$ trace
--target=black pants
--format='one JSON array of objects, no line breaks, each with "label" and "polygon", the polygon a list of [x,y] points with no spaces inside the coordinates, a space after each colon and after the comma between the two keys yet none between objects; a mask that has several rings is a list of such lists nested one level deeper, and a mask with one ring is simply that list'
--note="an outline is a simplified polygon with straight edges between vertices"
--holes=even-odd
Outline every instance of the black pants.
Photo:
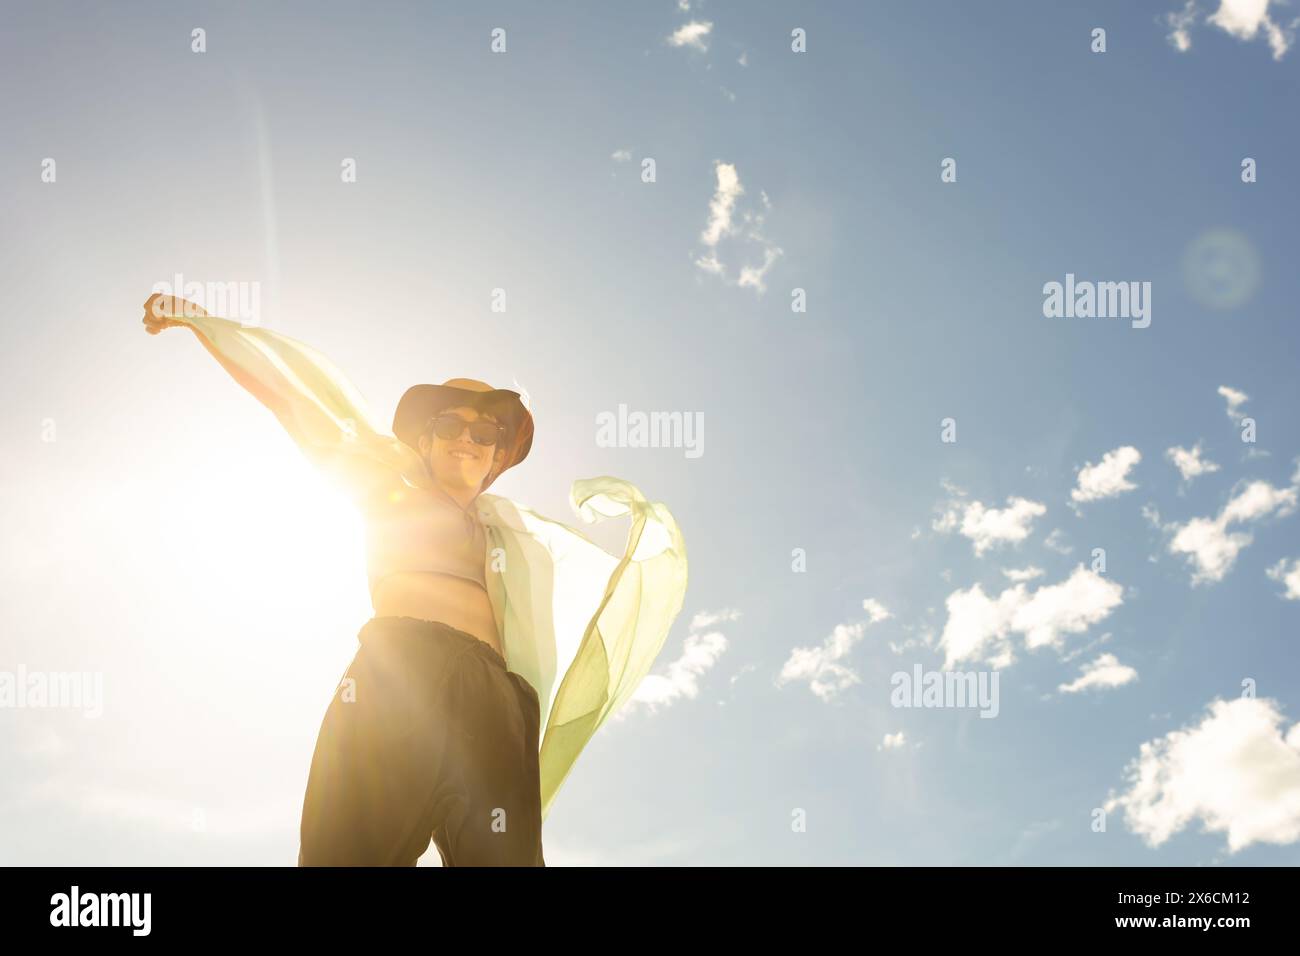
[{"label": "black pants", "polygon": [[433,839],[445,866],[543,866],[538,753],[540,710],[537,692],[486,643],[449,625],[404,617],[375,617],[360,630],[360,646],[324,716],[311,765],[301,817],[299,866],[413,866]]}]

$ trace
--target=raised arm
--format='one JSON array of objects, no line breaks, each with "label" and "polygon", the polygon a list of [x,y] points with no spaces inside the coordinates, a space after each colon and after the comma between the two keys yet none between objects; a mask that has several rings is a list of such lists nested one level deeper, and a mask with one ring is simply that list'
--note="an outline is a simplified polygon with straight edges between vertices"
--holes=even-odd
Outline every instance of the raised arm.
[{"label": "raised arm", "polygon": [[361,395],[329,359],[299,341],[275,332],[208,315],[200,306],[177,297],[154,293],[145,303],[143,323],[151,335],[173,326],[187,326],[232,377],[272,413],[314,465],[344,487],[362,506],[401,485],[401,475],[418,485],[428,482],[416,452],[373,424]]}]

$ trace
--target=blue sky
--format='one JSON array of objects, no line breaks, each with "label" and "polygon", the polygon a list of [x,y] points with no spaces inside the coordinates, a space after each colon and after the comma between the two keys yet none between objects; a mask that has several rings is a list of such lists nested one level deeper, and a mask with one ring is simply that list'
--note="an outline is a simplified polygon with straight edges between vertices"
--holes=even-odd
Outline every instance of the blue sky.
[{"label": "blue sky", "polygon": [[[101,673],[104,713],[0,708],[0,861],[22,863],[293,863],[306,768],[324,707],[369,612],[357,519],[308,467],[272,419],[187,335],[144,336],[139,307],[158,281],[256,282],[263,324],[313,345],[345,369],[384,421],[408,384],[465,375],[526,388],[539,424],[533,454],[492,488],[571,524],[570,481],[616,474],[672,508],[688,543],[691,588],[644,695],[588,745],[545,825],[548,863],[1268,865],[1300,863],[1300,620],[1296,233],[1296,6],[1259,2],[788,4],[665,1],[632,5],[56,4],[6,9],[0,24],[5,375],[0,379],[5,595],[0,611],[0,670]],[[950,669],[998,675],[999,712],[891,706],[892,674]],[[602,447],[595,421],[619,406],[702,418],[703,450]],[[1045,283],[1150,282],[1151,321],[1043,315]],[[617,548],[622,527],[590,531]]]}]

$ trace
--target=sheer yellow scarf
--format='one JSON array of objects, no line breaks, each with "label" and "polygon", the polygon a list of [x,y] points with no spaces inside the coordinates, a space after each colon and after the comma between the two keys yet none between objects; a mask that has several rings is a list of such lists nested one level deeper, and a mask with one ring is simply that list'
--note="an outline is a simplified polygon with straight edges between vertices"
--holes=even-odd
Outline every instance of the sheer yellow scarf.
[{"label": "sheer yellow scarf", "polygon": [[[609,716],[625,704],[653,664],[682,605],[687,582],[687,561],[683,537],[673,516],[664,504],[647,500],[636,486],[612,476],[574,480],[570,493],[571,506],[588,523],[629,514],[631,523],[624,553],[617,558],[574,529],[504,497],[481,492],[476,501],[488,538],[486,578],[509,669],[522,675],[538,692],[544,720],[539,758],[543,818],[583,748]],[[194,328],[207,348],[242,386],[269,408],[308,457],[326,473],[337,477],[340,464],[358,455],[410,477],[423,471],[417,454],[371,420],[362,396],[326,357],[286,335],[217,317],[181,315],[172,317]]]}]

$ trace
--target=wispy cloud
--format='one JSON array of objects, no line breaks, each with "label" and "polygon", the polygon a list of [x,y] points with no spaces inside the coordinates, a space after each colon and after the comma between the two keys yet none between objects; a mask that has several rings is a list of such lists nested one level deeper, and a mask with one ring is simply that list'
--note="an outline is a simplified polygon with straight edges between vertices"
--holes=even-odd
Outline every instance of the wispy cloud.
[{"label": "wispy cloud", "polygon": [[1003,569],[1003,574],[1009,579],[1014,582],[1022,582],[1032,580],[1043,575],[1044,570],[1035,566],[1030,566],[1023,569]]},{"label": "wispy cloud", "polygon": [[755,266],[741,266],[737,284],[741,287],[751,287],[762,293],[766,288],[764,278],[783,252],[778,248],[769,246],[763,250],[763,261],[761,265]]},{"label": "wispy cloud", "polygon": [[861,681],[856,672],[842,662],[862,637],[866,626],[862,621],[854,624],[838,624],[820,646],[794,648],[775,681],[778,687],[794,681],[806,681],[814,695],[825,701],[831,700],[844,690]]},{"label": "wispy cloud", "polygon": [[877,745],[877,750],[891,750],[903,748],[906,742],[905,732],[900,731],[895,734],[885,734],[882,739],[881,743]]},{"label": "wispy cloud", "polygon": [[1063,555],[1068,555],[1073,552],[1073,547],[1066,543],[1064,532],[1058,528],[1052,530],[1044,540],[1043,545],[1048,549]]},{"label": "wispy cloud", "polygon": [[[727,637],[719,631],[708,629],[721,622],[736,620],[741,615],[735,609],[716,612],[701,612],[696,614],[690,623],[690,632],[684,641],[682,651],[677,658],[668,662],[664,674],[647,674],[630,699],[628,704],[640,704],[652,713],[681,699],[693,699],[698,696],[700,679],[714,667],[728,647]],[[626,715],[630,707],[615,714],[616,718]]]},{"label": "wispy cloud", "polygon": [[933,648],[936,634],[933,628],[927,625],[913,625],[903,624],[900,628],[911,636],[901,641],[890,640],[886,644],[893,654],[902,654],[916,648]]},{"label": "wispy cloud", "polygon": [[1197,12],[1195,0],[1189,0],[1181,10],[1166,13],[1165,22],[1171,28],[1167,38],[1173,46],[1181,52],[1186,52],[1191,49],[1191,39],[1190,30],[1194,26],[1197,16]]},{"label": "wispy cloud", "polygon": [[[759,192],[764,213],[751,209],[738,210],[738,204],[745,191],[735,165],[715,160],[716,187],[709,205],[707,222],[699,238],[703,250],[695,259],[696,266],[706,272],[720,276],[731,285],[753,288],[761,294],[766,290],[765,277],[783,252],[764,235],[765,211],[772,207],[766,192]],[[737,246],[744,250],[758,250],[763,260],[758,264],[742,264],[734,281],[728,278],[730,271],[720,256],[720,245],[726,238],[735,238]]]},{"label": "wispy cloud", "polygon": [[1083,665],[1081,676],[1072,682],[1059,685],[1058,690],[1064,693],[1076,693],[1087,690],[1108,689],[1118,687],[1138,679],[1138,672],[1130,666],[1121,664],[1113,654],[1106,653],[1092,661]]},{"label": "wispy cloud", "polygon": [[692,619],[690,626],[692,631],[710,627],[720,622],[738,620],[741,615],[740,611],[735,609],[726,609],[715,612],[709,611],[697,612]]},{"label": "wispy cloud", "polygon": [[794,648],[774,683],[779,687],[792,682],[807,682],[813,694],[824,701],[830,701],[847,688],[860,682],[858,674],[845,662],[856,643],[861,640],[868,625],[878,623],[894,616],[878,600],[868,598],[862,604],[868,615],[867,620],[837,625],[820,646]]}]

